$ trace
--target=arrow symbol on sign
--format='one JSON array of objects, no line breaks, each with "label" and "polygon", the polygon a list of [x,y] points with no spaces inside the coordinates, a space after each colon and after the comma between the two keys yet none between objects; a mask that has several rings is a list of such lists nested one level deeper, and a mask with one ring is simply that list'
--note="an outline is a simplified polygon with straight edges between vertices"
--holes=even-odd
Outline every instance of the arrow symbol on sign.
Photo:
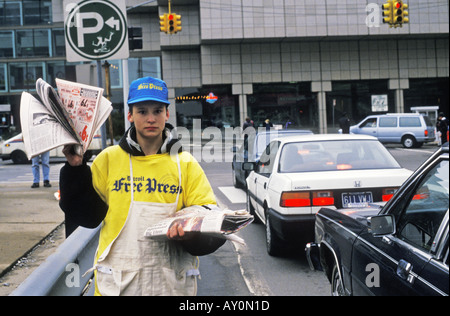
[{"label": "arrow symbol on sign", "polygon": [[113,17],[110,18],[105,22],[109,27],[113,28],[118,31],[120,30],[120,20],[113,19],[115,18]]}]

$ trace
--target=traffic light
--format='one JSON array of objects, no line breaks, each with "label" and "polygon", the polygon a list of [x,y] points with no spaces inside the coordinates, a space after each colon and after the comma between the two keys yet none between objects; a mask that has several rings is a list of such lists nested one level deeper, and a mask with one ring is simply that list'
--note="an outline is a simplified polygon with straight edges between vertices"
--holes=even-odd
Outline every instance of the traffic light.
[{"label": "traffic light", "polygon": [[400,1],[395,1],[394,4],[393,17],[394,24],[401,24],[402,22],[402,2]]},{"label": "traffic light", "polygon": [[409,15],[408,11],[405,10],[408,8],[408,5],[403,3],[403,1],[394,1],[393,17],[394,25],[394,26],[398,26],[402,27],[404,23],[408,23],[409,22],[409,18],[405,17]]},{"label": "traffic light", "polygon": [[160,31],[163,32],[167,34],[168,32],[168,15],[167,13],[163,15],[160,15]]},{"label": "traffic light", "polygon": [[165,33],[168,34],[174,34],[181,31],[182,30],[181,21],[181,15],[179,15],[171,13],[167,13],[163,15],[160,15],[160,31]]},{"label": "traffic light", "polygon": [[168,14],[168,34],[173,34],[175,29],[175,15],[173,14]]},{"label": "traffic light", "polygon": [[181,21],[181,15],[174,14],[174,29],[173,33],[176,33],[181,31],[182,30]]},{"label": "traffic light", "polygon": [[143,49],[142,32],[142,28],[140,27],[130,27],[128,28],[129,46],[129,50]]},{"label": "traffic light", "polygon": [[403,14],[402,12],[403,23],[409,23],[409,17],[408,19],[409,14],[408,10],[407,12],[408,6],[408,4],[404,4],[403,2],[402,8]]},{"label": "traffic light", "polygon": [[386,23],[390,25],[391,28],[393,24],[393,0],[388,0],[387,3],[383,4],[382,6],[383,10],[383,14],[384,18],[383,19],[383,23]]}]

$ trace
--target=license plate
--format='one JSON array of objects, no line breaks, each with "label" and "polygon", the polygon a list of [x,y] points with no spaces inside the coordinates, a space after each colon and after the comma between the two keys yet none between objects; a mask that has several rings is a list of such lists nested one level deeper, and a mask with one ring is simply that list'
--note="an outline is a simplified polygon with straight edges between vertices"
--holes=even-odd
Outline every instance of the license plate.
[{"label": "license plate", "polygon": [[372,192],[353,192],[349,193],[342,193],[342,202],[343,208],[349,208],[366,207],[368,204],[373,202],[373,199]]}]

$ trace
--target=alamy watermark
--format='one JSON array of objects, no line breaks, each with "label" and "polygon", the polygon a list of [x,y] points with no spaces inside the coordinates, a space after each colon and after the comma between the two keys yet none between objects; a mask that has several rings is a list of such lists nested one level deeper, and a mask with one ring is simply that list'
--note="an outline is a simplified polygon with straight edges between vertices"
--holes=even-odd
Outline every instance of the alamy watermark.
[{"label": "alamy watermark", "polygon": [[365,283],[368,288],[379,288],[380,286],[380,267],[375,263],[371,263],[366,266],[366,267],[365,271],[368,272],[367,277],[366,275]]},{"label": "alamy watermark", "polygon": [[75,263],[70,263],[66,265],[65,270],[65,271],[69,273],[66,275],[65,281],[65,285],[69,288],[79,288],[80,286],[80,282],[81,278],[80,269],[79,265]]},{"label": "alamy watermark", "polygon": [[[240,127],[230,127],[221,129],[217,127],[209,127],[201,129],[201,119],[193,119],[193,130],[180,126],[175,128],[172,132],[172,136],[181,140],[170,148],[170,153],[172,156],[176,155],[181,147],[186,151],[190,152],[193,157],[198,161],[205,162],[255,162],[257,158],[266,147],[269,142],[281,136],[283,130],[279,130],[271,128],[270,133],[266,133],[266,127],[261,127],[257,128],[249,127],[244,130]],[[241,151],[241,154],[233,155],[236,151]],[[190,159],[190,157],[185,155],[182,159]],[[245,148],[242,147],[246,144]]]},{"label": "alamy watermark", "polygon": [[382,19],[381,8],[377,3],[369,3],[366,7],[365,11],[369,14],[367,14],[365,22],[367,27],[371,28],[372,27],[380,27]]}]

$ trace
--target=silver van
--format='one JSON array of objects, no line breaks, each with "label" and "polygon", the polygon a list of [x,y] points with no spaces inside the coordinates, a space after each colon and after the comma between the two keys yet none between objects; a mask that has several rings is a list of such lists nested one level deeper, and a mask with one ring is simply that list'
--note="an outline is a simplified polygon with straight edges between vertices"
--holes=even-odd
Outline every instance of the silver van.
[{"label": "silver van", "polygon": [[421,147],[425,143],[430,142],[435,140],[435,129],[434,125],[428,117],[418,114],[398,114],[372,115],[367,117],[362,121],[356,125],[350,127],[350,133],[357,134],[363,134],[377,137],[380,142],[385,143],[397,143],[401,144],[406,148]]}]

